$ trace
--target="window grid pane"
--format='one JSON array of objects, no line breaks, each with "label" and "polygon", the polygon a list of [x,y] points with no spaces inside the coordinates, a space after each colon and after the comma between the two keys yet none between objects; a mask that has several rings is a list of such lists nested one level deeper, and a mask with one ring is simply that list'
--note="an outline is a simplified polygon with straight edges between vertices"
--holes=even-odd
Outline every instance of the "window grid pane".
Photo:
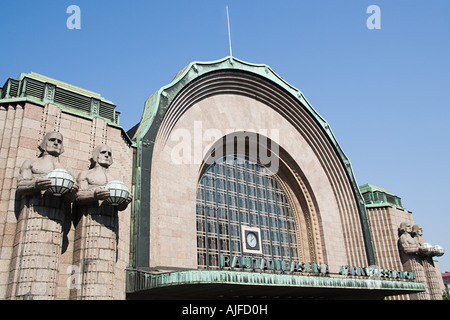
[{"label": "window grid pane", "polygon": [[[284,191],[267,169],[244,158],[239,156],[230,157],[228,156],[211,165],[202,176],[197,189],[197,234],[198,262],[199,268],[214,269],[219,269],[220,255],[243,256],[241,236],[241,226],[259,227],[261,231],[262,252],[261,258],[276,260],[290,260],[298,258],[298,253],[294,219]],[[253,254],[245,254],[246,257]]]}]

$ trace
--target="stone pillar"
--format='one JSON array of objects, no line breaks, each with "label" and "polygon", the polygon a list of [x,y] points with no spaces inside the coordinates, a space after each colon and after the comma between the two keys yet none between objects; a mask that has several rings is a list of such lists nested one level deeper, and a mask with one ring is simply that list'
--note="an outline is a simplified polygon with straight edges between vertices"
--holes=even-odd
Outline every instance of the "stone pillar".
[{"label": "stone pillar", "polygon": [[115,181],[109,172],[109,168],[113,161],[111,148],[106,145],[100,145],[95,148],[92,155],[90,169],[80,173],[76,180],[80,188],[77,194],[77,199],[73,206],[75,231],[75,240],[74,263],[79,269],[79,286],[71,290],[71,299],[114,299],[114,272],[117,259],[118,229],[118,212],[125,210],[131,201],[131,196],[127,194],[119,200],[113,197],[113,192],[108,189],[108,183]]},{"label": "stone pillar", "polygon": [[433,260],[431,257],[427,257],[427,258],[423,260],[423,263],[427,280],[427,285],[431,301],[432,300],[442,300],[443,292],[441,291],[441,287],[438,278],[438,274],[435,267]]},{"label": "stone pillar", "polygon": [[420,256],[425,275],[425,279],[426,283],[427,291],[431,300],[442,300],[443,293],[441,290],[441,288],[435,266],[432,257],[440,254],[435,251],[432,246],[427,243],[422,237],[423,233],[422,227],[419,225],[414,225],[412,228],[412,232],[411,234],[419,246],[426,244],[425,246],[429,248],[429,250]]},{"label": "stone pillar", "polygon": [[403,253],[402,258],[404,270],[411,272],[414,272],[416,280],[425,284],[426,291],[417,293],[411,294],[409,296],[411,300],[430,300],[431,298],[429,292],[427,279],[422,259],[415,255],[404,255]]},{"label": "stone pillar", "polygon": [[56,296],[56,288],[60,254],[62,250],[63,236],[63,229],[66,214],[67,206],[62,198],[45,195],[25,197],[22,200],[22,209],[18,218],[16,235],[10,274],[10,286],[9,299],[54,299]]},{"label": "stone pillar", "polygon": [[113,299],[114,277],[118,236],[118,219],[117,210],[105,203],[101,205],[94,205],[77,207],[77,214],[80,215],[76,225],[75,240],[74,265],[79,266],[80,276],[80,285],[78,290],[71,290],[71,299],[100,299],[104,300]]},{"label": "stone pillar", "polygon": [[417,280],[425,284],[426,291],[409,295],[411,299],[424,300],[442,300],[442,292],[440,292],[439,280],[437,278],[437,274],[431,257],[441,253],[435,251],[432,246],[424,241],[421,236],[422,235],[422,231],[421,227],[416,225],[413,228],[409,223],[405,222],[401,224],[399,230],[401,235],[399,241],[400,256],[405,270],[414,272]]},{"label": "stone pillar", "polygon": [[[21,205],[17,214],[17,222],[7,295],[8,299],[55,299],[60,255],[63,249],[65,229],[67,218],[70,218],[70,202],[74,201],[77,188],[76,184],[72,186],[73,182],[72,177],[68,172],[62,169],[59,163],[59,156],[63,153],[62,136],[59,132],[50,132],[45,135],[43,140],[39,147],[41,153],[35,161],[26,160],[22,165],[18,179],[17,194],[21,196]],[[64,188],[55,190],[56,184],[46,175],[50,172],[64,172],[64,178],[59,181],[71,182]]]}]

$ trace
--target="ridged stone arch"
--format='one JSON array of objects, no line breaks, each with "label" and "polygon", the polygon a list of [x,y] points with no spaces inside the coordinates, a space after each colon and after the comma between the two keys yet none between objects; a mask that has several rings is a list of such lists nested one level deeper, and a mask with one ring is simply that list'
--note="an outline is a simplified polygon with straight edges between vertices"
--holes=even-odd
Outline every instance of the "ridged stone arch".
[{"label": "ridged stone arch", "polygon": [[165,145],[174,127],[186,111],[192,106],[206,98],[221,94],[234,95],[242,95],[258,101],[271,108],[289,122],[305,140],[312,149],[326,175],[333,190],[339,212],[343,232],[348,263],[359,266],[376,264],[371,235],[365,207],[349,161],[339,146],[328,124],[312,107],[301,92],[288,84],[278,76],[267,66],[250,64],[231,57],[213,62],[194,62],[181,71],[170,84],[162,88],[147,100],[141,122],[134,135],[138,146],[136,178],[136,201],[139,205],[136,210],[138,224],[137,229],[139,235],[136,244],[136,251],[145,253],[135,259],[145,266],[149,244],[146,236],[149,232],[146,224],[149,220],[148,191],[151,187],[149,178],[154,145]]},{"label": "ridged stone arch", "polygon": [[[204,173],[213,162],[225,156],[237,154],[239,149],[236,144],[241,144],[243,153],[242,155],[263,166],[259,158],[261,154],[266,155],[270,154],[270,159],[277,163],[274,177],[285,192],[288,202],[293,213],[296,224],[296,229],[298,253],[299,261],[307,261],[317,263],[327,263],[323,250],[323,237],[321,224],[315,199],[308,182],[305,176],[296,163],[285,150],[269,138],[253,132],[235,132],[221,138],[212,145],[199,169],[198,181],[199,183]],[[258,151],[253,147],[258,146]]]}]

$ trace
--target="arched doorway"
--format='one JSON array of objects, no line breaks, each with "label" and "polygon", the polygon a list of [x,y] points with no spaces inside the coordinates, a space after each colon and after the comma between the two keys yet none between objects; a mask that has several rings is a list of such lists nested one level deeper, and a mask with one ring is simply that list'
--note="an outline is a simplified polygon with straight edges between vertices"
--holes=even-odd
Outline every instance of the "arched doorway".
[{"label": "arched doorway", "polygon": [[298,254],[295,218],[283,187],[277,182],[277,178],[265,167],[240,155],[230,155],[218,160],[208,168],[202,176],[197,188],[197,230],[198,264],[199,268],[218,269],[221,255],[234,256],[257,256],[265,259],[276,260],[298,260]]},{"label": "arched doorway", "polygon": [[197,242],[197,260],[199,269],[216,269],[220,267],[220,261],[223,256],[231,257],[235,256],[249,258],[253,257],[274,261],[306,261],[324,263],[324,255],[322,251],[322,238],[318,210],[314,203],[314,198],[307,187],[308,183],[287,153],[274,141],[253,132],[235,132],[220,139],[210,148],[200,169],[196,198]]}]

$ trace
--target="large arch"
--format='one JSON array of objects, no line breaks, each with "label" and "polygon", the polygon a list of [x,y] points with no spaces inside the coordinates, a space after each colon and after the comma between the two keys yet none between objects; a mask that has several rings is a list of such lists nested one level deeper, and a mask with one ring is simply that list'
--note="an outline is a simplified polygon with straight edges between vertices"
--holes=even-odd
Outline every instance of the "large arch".
[{"label": "large arch", "polygon": [[[301,92],[286,83],[267,66],[251,64],[229,57],[218,61],[206,63],[194,62],[180,72],[172,83],[162,88],[147,100],[141,122],[134,135],[137,146],[136,163],[134,172],[135,190],[134,215],[135,221],[133,255],[134,267],[139,268],[165,267],[172,268],[183,266],[187,268],[197,268],[191,253],[196,250],[195,237],[186,239],[186,235],[195,231],[195,219],[189,216],[195,216],[195,188],[201,161],[206,154],[204,146],[195,145],[200,131],[202,143],[206,131],[215,129],[221,132],[258,131],[279,128],[280,146],[289,161],[288,168],[299,168],[291,175],[306,184],[298,183],[303,195],[309,194],[314,196],[304,196],[304,202],[316,209],[318,215],[315,233],[323,246],[320,251],[330,267],[345,264],[362,265],[375,264],[372,242],[364,204],[353,174],[350,163],[336,141],[327,122],[313,109]],[[181,133],[188,135],[193,143],[190,163],[175,164],[172,152],[180,142]],[[214,143],[210,136],[207,143]]]},{"label": "large arch", "polygon": [[304,174],[296,162],[292,158],[289,153],[274,141],[256,132],[248,132],[236,131],[225,136],[217,140],[207,151],[199,169],[198,182],[201,180],[206,170],[217,161],[225,157],[236,155],[242,156],[267,169],[283,190],[286,196],[295,221],[298,256],[299,261],[309,261],[317,263],[328,263],[324,254],[322,225],[316,199]]},{"label": "large arch", "polygon": [[225,136],[217,140],[206,153],[199,170],[198,180],[199,182],[207,168],[221,158],[232,155],[239,155],[244,156],[266,168],[270,171],[285,193],[296,223],[296,233],[299,261],[309,261],[317,263],[328,263],[324,254],[322,226],[317,202],[314,196],[307,180],[301,169],[289,153],[274,141],[256,132],[246,132],[236,131]]}]

